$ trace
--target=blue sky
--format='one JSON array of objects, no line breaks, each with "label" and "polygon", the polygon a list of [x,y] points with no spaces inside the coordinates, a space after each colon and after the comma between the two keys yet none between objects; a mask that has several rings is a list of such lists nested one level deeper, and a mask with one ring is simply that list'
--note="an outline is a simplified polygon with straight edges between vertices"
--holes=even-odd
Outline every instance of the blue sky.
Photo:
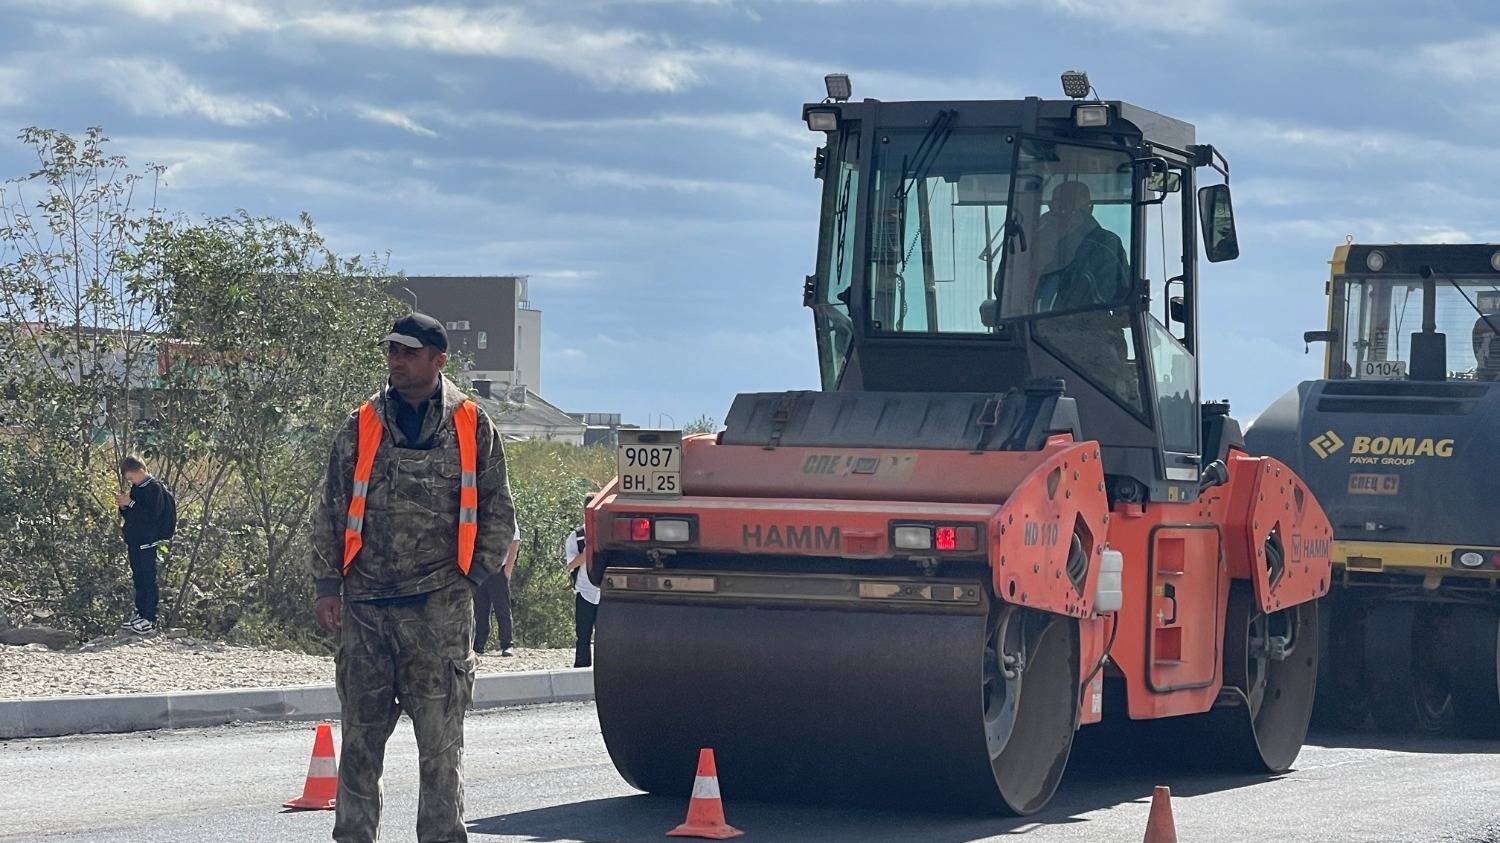
[{"label": "blue sky", "polygon": [[389,253],[392,266],[412,274],[528,274],[544,320],[544,394],[568,410],[621,411],[637,423],[724,415],[734,392],[816,386],[810,315],[800,307],[801,278],[812,269],[817,208],[810,159],[817,140],[799,122],[800,103],[821,97],[823,72],[851,72],[857,97],[897,99],[1056,97],[1061,69],[1086,68],[1100,93],[1187,119],[1230,158],[1243,257],[1206,274],[1204,396],[1230,398],[1245,420],[1298,380],[1315,375],[1320,355],[1303,355],[1301,331],[1321,326],[1327,257],[1347,233],[1367,242],[1498,241],[1500,172],[1500,7],[1480,2],[1293,2],[1282,0],[574,0],[511,3],[233,0],[0,0],[0,173],[21,174],[29,163],[13,135],[27,124],[75,131],[101,124],[133,161],[167,164],[166,206],[192,214],[311,215],[341,253]]}]

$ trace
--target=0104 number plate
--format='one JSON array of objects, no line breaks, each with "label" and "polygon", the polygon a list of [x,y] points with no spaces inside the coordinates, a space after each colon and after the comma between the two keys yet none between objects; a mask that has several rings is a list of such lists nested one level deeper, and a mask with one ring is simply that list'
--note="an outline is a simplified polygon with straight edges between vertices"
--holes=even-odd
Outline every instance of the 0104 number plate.
[{"label": "0104 number plate", "polygon": [[619,480],[619,494],[630,496],[675,497],[682,495],[681,474],[681,432],[675,431],[621,430],[617,458],[617,469]]},{"label": "0104 number plate", "polygon": [[1402,360],[1384,361],[1367,361],[1359,363],[1358,374],[1359,379],[1370,380],[1396,380],[1405,379],[1407,375],[1407,362]]}]

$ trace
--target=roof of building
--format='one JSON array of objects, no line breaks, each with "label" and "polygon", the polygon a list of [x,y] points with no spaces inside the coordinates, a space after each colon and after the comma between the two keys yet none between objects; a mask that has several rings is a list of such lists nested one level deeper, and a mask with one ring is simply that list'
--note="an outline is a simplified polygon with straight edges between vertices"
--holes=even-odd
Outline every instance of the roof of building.
[{"label": "roof of building", "polygon": [[476,399],[502,430],[507,427],[537,427],[582,432],[586,426],[530,390],[526,388],[523,403],[505,403],[496,399]]}]

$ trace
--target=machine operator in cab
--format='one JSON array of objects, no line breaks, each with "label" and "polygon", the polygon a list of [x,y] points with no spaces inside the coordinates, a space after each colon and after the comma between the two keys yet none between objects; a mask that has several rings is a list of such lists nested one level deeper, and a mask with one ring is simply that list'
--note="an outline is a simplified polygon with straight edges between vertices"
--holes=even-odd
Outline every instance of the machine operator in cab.
[{"label": "machine operator in cab", "polygon": [[1485,312],[1476,321],[1472,330],[1472,345],[1476,362],[1475,379],[1483,381],[1493,381],[1500,380],[1500,341],[1497,341],[1497,326],[1500,326],[1500,312]]},{"label": "machine operator in cab", "polygon": [[1087,184],[1081,181],[1064,181],[1054,188],[1046,211],[1038,220],[1036,243],[1041,270],[1037,282],[1036,312],[1064,311],[1103,305],[1119,301],[1130,286],[1128,257],[1120,237],[1100,224],[1093,214],[1093,200]]}]

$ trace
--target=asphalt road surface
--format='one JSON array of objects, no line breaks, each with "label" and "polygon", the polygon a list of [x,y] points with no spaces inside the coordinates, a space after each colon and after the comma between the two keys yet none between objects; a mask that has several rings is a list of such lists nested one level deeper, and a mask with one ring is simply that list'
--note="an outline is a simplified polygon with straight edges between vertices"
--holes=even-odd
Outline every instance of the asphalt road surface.
[{"label": "asphalt road surface", "polygon": [[[921,840],[936,843],[1006,839],[1019,834],[1036,841],[1140,841],[1153,784],[1170,784],[1179,839],[1195,841],[1500,841],[1500,744],[1363,735],[1315,734],[1292,773],[1277,778],[1217,775],[1101,764],[1075,764],[1046,813],[1022,820],[965,815],[755,804],[725,794],[728,820],[754,839],[773,841]],[[314,736],[309,724],[262,724],[197,730],[0,742],[0,840],[197,841],[296,841],[329,839],[332,812],[282,812],[280,802],[300,793]],[[684,817],[685,803],[638,794],[620,779],[609,762],[590,704],[567,704],[474,713],[468,722],[467,812],[474,841],[657,841]],[[384,840],[414,839],[416,784],[415,745],[405,721],[391,741],[387,764]]]}]

